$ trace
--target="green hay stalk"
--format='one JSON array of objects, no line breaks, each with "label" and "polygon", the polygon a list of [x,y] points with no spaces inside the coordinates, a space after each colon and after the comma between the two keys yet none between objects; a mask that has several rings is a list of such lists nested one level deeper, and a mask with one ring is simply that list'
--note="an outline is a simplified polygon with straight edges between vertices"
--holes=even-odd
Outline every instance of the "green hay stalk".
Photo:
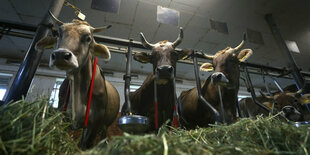
[{"label": "green hay stalk", "polygon": [[[255,119],[243,119],[231,125],[214,125],[208,128],[199,128],[189,131],[181,129],[176,129],[166,125],[162,126],[157,135],[151,134],[147,134],[142,136],[136,135],[124,134],[124,136],[115,136],[109,140],[105,139],[92,149],[82,152],[77,146],[78,141],[73,139],[68,133],[68,127],[70,124],[63,121],[63,115],[52,108],[46,108],[48,101],[45,99],[39,99],[30,103],[23,100],[9,104],[1,115],[0,122],[0,154],[104,154],[122,154],[144,154],[142,155],[157,154],[171,155],[178,154],[245,154],[309,154],[310,150],[310,143],[309,139],[310,133],[310,126],[308,125],[297,127],[279,120],[277,116],[262,117],[260,116]],[[46,111],[44,120],[42,116]]]},{"label": "green hay stalk", "polygon": [[[52,108],[45,109],[48,101],[48,100],[44,98],[39,99],[30,103],[23,100],[18,101],[10,104],[5,107],[0,107],[3,112],[0,117],[0,154],[68,154],[73,154],[79,152],[76,141],[68,134],[67,129],[70,124],[63,122],[63,115]],[[43,119],[43,113],[45,116]]]}]

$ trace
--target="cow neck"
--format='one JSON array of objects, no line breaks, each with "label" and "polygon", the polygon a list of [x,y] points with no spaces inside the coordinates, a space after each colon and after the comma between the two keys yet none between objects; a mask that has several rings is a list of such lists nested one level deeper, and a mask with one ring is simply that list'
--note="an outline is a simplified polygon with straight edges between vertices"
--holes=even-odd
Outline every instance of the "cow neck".
[{"label": "cow neck", "polygon": [[[218,98],[219,100],[218,86],[216,85],[211,84],[211,76],[209,76],[205,81],[202,86],[201,92],[203,97],[208,96],[210,96],[209,97],[217,100]],[[238,94],[239,87],[239,83],[237,83],[236,86],[234,86],[230,85],[229,87],[225,87],[221,86],[221,90],[223,101],[224,102],[227,97],[231,95],[236,95],[237,92]],[[211,89],[214,94],[211,94],[207,91],[210,91]]]},{"label": "cow neck", "polygon": [[[71,93],[70,92],[72,107],[72,115],[75,115],[76,110],[77,111],[81,111],[83,115],[85,114],[87,101],[88,101],[88,94],[90,87],[92,76],[92,71],[94,59],[93,59],[91,54],[89,53],[84,65],[77,69],[72,72],[68,76],[70,81]],[[97,71],[95,76],[99,75]],[[76,106],[76,105],[80,105],[81,106]]]}]

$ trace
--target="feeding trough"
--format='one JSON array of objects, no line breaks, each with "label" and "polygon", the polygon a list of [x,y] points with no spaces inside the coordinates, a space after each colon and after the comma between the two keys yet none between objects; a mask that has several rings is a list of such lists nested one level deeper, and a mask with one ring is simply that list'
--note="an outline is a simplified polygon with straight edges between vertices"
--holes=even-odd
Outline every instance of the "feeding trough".
[{"label": "feeding trough", "polygon": [[124,93],[125,97],[125,104],[127,108],[125,113],[124,116],[120,117],[119,122],[118,124],[122,131],[129,133],[136,134],[144,133],[148,129],[149,125],[149,122],[147,117],[138,115],[134,115],[131,110],[131,105],[129,97],[130,90],[131,72],[131,61],[132,53],[131,49],[132,39],[130,39],[128,47],[127,57],[126,70],[126,74],[124,75],[125,85]]}]

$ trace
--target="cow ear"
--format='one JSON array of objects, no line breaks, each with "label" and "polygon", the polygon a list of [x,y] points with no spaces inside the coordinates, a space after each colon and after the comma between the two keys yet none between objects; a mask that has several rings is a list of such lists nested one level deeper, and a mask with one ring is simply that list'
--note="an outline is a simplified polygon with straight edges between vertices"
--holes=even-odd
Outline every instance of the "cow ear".
[{"label": "cow ear", "polygon": [[192,54],[193,51],[189,49],[185,49],[181,51],[178,53],[178,59],[183,59],[184,60],[185,59]]},{"label": "cow ear", "polygon": [[142,63],[147,63],[151,62],[151,54],[150,53],[142,52],[138,52],[134,54],[134,58],[137,62],[138,61]]},{"label": "cow ear", "polygon": [[36,43],[35,48],[37,50],[41,50],[53,48],[53,47],[56,43],[57,42],[57,38],[55,37],[48,36],[46,37],[45,37],[41,39]]},{"label": "cow ear", "polygon": [[305,94],[299,98],[299,103],[303,105],[305,104],[309,104],[310,102],[310,94]]},{"label": "cow ear", "polygon": [[246,60],[252,55],[253,51],[250,49],[244,49],[238,54],[238,58],[240,62],[244,62]]},{"label": "cow ear", "polygon": [[273,105],[273,103],[269,102],[263,102],[263,105],[267,106],[269,109],[272,109]]},{"label": "cow ear", "polygon": [[202,71],[209,72],[214,70],[213,65],[210,63],[205,63],[201,65],[200,70]]},{"label": "cow ear", "polygon": [[108,47],[102,44],[99,44],[95,42],[94,43],[94,55],[97,57],[103,58],[104,61],[109,61],[111,57],[109,49],[107,48]]}]

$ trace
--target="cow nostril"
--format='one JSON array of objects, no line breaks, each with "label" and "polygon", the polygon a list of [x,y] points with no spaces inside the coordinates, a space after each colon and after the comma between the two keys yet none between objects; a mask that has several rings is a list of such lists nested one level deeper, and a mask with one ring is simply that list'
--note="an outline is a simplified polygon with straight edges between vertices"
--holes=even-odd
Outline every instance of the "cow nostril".
[{"label": "cow nostril", "polygon": [[223,78],[222,77],[222,74],[218,74],[217,77],[219,79]]},{"label": "cow nostril", "polygon": [[70,53],[65,53],[64,58],[65,60],[69,60],[71,58],[72,54]]},{"label": "cow nostril", "polygon": [[170,66],[168,69],[169,72],[172,72],[173,70],[172,66],[171,68]]},{"label": "cow nostril", "polygon": [[56,57],[55,53],[52,53],[51,55],[51,59],[54,60],[56,59]]}]

